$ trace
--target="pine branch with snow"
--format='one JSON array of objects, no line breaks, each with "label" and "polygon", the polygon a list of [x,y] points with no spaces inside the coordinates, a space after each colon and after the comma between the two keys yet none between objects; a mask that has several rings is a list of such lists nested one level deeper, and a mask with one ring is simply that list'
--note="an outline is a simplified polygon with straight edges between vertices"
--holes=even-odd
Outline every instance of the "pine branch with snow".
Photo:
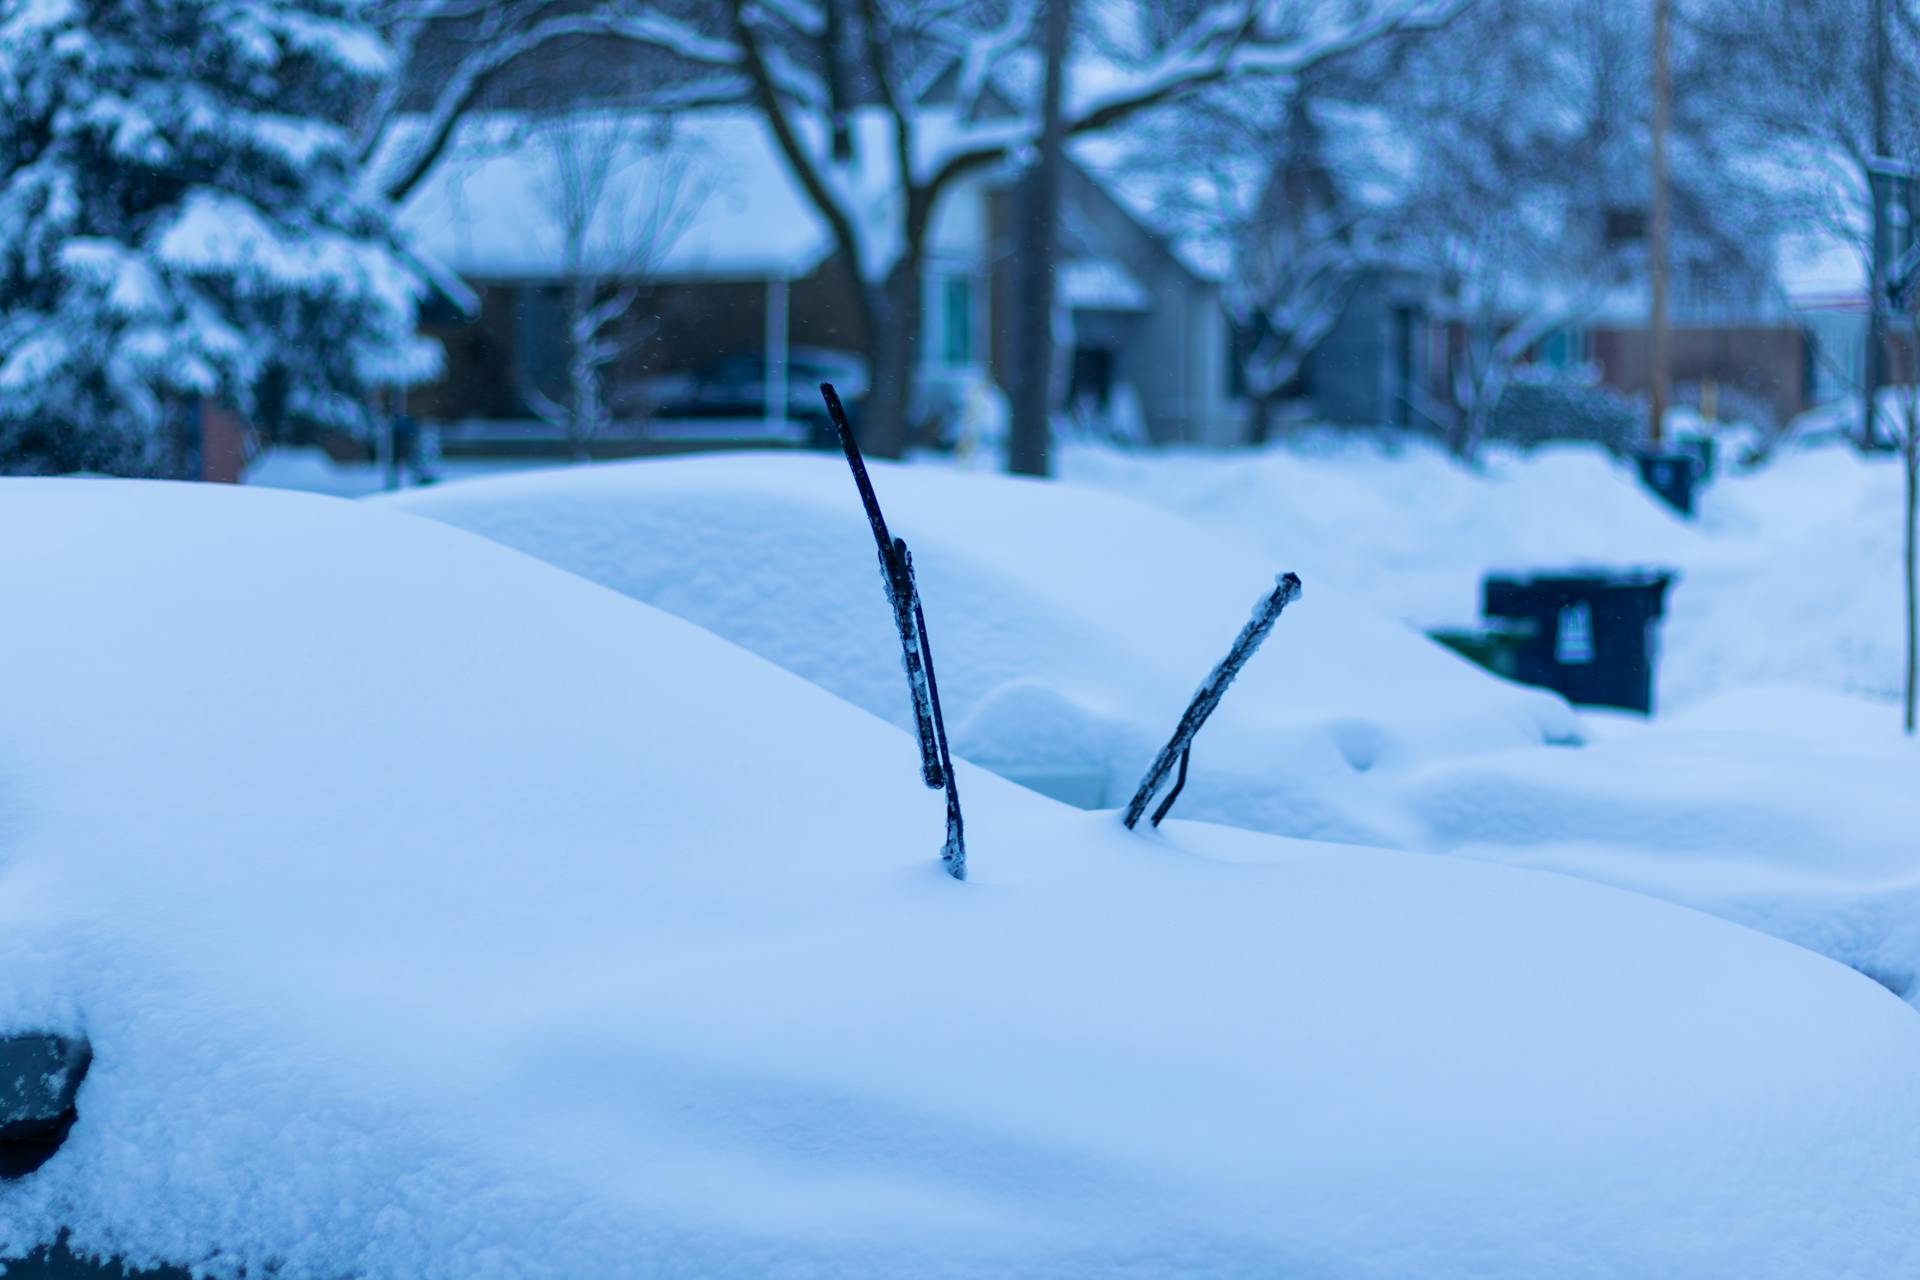
[{"label": "pine branch with snow", "polygon": [[174,468],[181,429],[202,400],[224,403],[271,433],[367,429],[377,389],[419,381],[438,369],[438,349],[415,333],[416,306],[424,286],[393,239],[385,206],[361,191],[349,123],[392,71],[392,56],[351,0],[35,0],[7,6],[0,21],[0,456],[13,468],[164,472]]}]

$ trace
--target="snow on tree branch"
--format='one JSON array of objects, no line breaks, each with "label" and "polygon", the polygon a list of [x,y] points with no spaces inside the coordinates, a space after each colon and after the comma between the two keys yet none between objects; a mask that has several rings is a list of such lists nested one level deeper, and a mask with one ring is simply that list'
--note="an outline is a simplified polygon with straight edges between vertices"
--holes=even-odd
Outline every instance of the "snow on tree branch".
[{"label": "snow on tree branch", "polygon": [[[1144,65],[1116,77],[1117,83],[1075,100],[1065,131],[1071,136],[1094,134],[1204,88],[1246,76],[1284,78],[1299,75],[1395,34],[1443,28],[1476,0],[1386,0],[1365,10],[1362,16],[1303,33],[1269,36],[1271,6],[1262,0],[1241,0],[1208,8],[1170,47]],[[982,124],[971,136],[958,137],[928,182],[935,187],[973,170],[998,164],[1037,145],[1040,121],[1028,111],[1012,119]]]},{"label": "snow on tree branch", "polygon": [[[720,72],[740,73],[746,68],[743,53],[735,43],[706,35],[688,25],[645,6],[635,11],[626,5],[611,5],[593,11],[545,17],[517,29],[494,29],[477,42],[442,86],[410,151],[381,176],[380,189],[389,200],[400,201],[421,183],[445,151],[462,117],[470,110],[493,77],[543,47],[562,40],[596,36],[617,38],[662,49],[687,63]],[[395,121],[389,103],[389,114],[373,122],[360,147],[363,161],[372,160]],[[738,97],[737,82],[729,81],[721,97]]]}]

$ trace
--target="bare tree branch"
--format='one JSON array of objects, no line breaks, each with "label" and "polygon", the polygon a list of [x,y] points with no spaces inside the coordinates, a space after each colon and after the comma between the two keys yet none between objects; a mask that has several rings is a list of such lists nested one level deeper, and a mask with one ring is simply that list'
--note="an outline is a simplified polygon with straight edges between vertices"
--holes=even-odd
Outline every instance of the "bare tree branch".
[{"label": "bare tree branch", "polygon": [[[709,37],[652,11],[629,13],[611,7],[589,12],[544,18],[520,30],[501,34],[481,44],[456,70],[422,120],[419,137],[388,174],[382,175],[381,189],[389,200],[400,201],[421,183],[446,150],[462,117],[469,111],[496,75],[546,45],[565,39],[589,36],[612,36],[666,49],[688,62],[718,70],[736,72],[744,70],[739,50],[729,42]],[[377,121],[362,145],[362,161],[370,161],[391,129],[393,120]]]}]

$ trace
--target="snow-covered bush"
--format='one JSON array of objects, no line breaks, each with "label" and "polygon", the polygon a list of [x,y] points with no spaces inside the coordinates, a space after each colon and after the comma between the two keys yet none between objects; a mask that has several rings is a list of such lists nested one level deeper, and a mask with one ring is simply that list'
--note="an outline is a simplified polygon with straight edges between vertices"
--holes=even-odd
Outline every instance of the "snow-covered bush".
[{"label": "snow-covered bush", "polygon": [[34,0],[0,7],[0,461],[13,469],[167,470],[177,431],[203,399],[225,403],[270,432],[365,428],[374,389],[431,375],[438,351],[414,332],[419,279],[396,251],[385,208],[358,188],[349,122],[391,67],[387,48],[360,18],[357,0]]}]

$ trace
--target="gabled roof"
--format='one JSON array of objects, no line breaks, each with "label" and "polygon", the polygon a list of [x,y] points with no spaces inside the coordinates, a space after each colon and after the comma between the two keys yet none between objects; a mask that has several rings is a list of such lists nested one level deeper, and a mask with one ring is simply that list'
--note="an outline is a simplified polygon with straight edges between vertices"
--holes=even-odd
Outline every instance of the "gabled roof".
[{"label": "gabled roof", "polygon": [[[806,276],[837,249],[829,227],[798,183],[758,112],[745,107],[669,113],[630,109],[582,112],[560,117],[511,112],[480,113],[465,121],[442,162],[401,205],[397,221],[416,249],[470,279],[556,279],[566,274],[567,254],[559,196],[561,165],[570,148],[605,157],[606,185],[585,238],[584,267],[594,273],[685,280],[746,280]],[[883,263],[897,255],[897,189],[890,120],[878,109],[853,115],[857,165],[832,176],[863,228],[870,259]],[[936,111],[922,119],[922,146],[939,147],[951,131]],[[384,150],[390,155],[404,147],[421,126],[404,120]],[[929,248],[938,253],[957,225],[936,219]]]},{"label": "gabled roof", "polygon": [[[1164,163],[1142,162],[1142,155],[1165,146],[1165,140],[1145,130],[1123,128],[1076,140],[1071,150],[1076,161],[1145,227],[1163,239],[1186,268],[1202,280],[1219,284],[1232,275],[1235,253],[1230,225],[1252,219],[1276,173],[1271,158],[1219,149],[1175,172]],[[1404,199],[1416,176],[1417,153],[1382,111],[1358,103],[1325,101],[1313,104],[1312,115],[1328,169],[1337,174],[1346,196],[1361,208],[1385,208]]]},{"label": "gabled roof", "polygon": [[808,274],[833,251],[828,228],[790,176],[758,117],[746,111],[715,111],[670,119],[639,112],[601,113],[552,123],[517,113],[486,113],[467,120],[439,166],[401,205],[397,222],[417,248],[468,279],[559,278],[566,274],[567,254],[559,191],[566,129],[588,130],[603,151],[606,184],[583,241],[583,266],[599,274],[646,274],[666,278],[750,279]]}]

